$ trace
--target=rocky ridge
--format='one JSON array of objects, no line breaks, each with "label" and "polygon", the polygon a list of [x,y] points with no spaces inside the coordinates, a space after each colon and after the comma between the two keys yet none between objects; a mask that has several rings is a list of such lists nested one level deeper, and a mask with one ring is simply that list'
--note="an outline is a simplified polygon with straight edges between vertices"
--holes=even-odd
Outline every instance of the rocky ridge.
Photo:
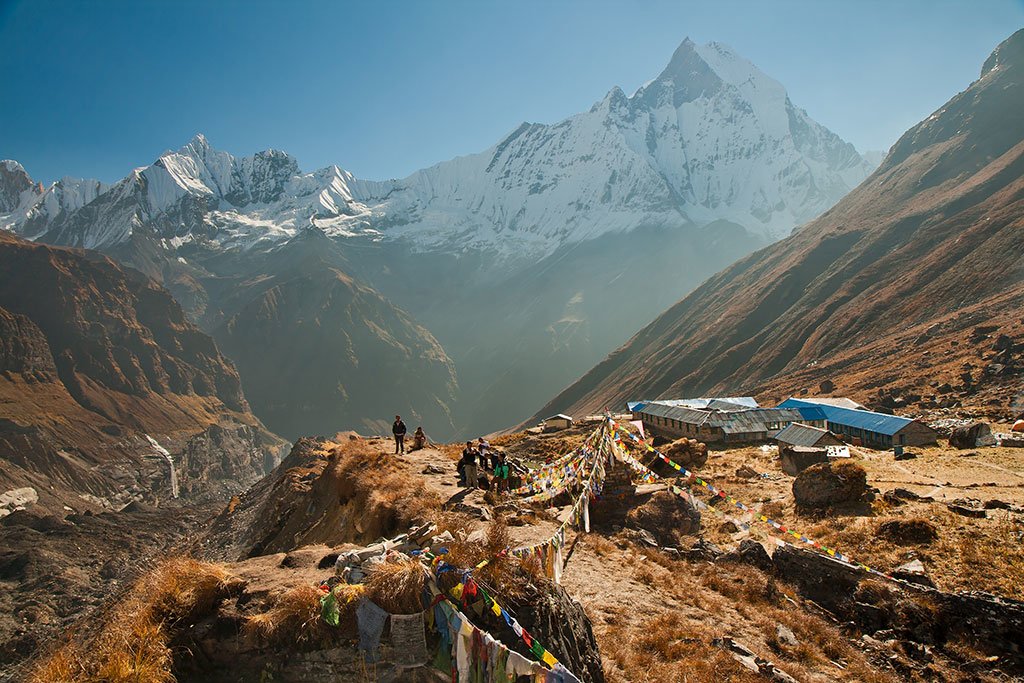
[{"label": "rocky ridge", "polygon": [[[121,506],[134,499],[171,499],[171,455],[208,430],[224,430],[240,440],[236,447],[189,458],[190,466],[177,473],[187,497],[200,500],[220,486],[239,490],[264,474],[266,458],[272,465],[283,442],[267,432],[250,412],[235,368],[220,354],[212,340],[187,321],[179,305],[159,286],[103,257],[31,243],[9,235],[0,235],[0,327],[4,332],[0,346],[0,490],[29,486],[38,491],[40,507],[52,510]],[[215,458],[225,464],[214,471],[206,469]]]}]

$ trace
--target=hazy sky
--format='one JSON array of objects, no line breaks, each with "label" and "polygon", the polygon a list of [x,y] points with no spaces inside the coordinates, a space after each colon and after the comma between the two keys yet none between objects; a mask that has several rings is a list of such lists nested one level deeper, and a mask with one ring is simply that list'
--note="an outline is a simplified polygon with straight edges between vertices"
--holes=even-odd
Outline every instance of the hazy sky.
[{"label": "hazy sky", "polygon": [[725,42],[786,86],[794,103],[861,150],[887,149],[897,137],[975,79],[985,58],[999,42],[1024,25],[1024,0],[903,0],[687,2],[573,0],[308,2],[107,0],[0,0],[0,157],[20,160],[34,177],[48,182],[64,174],[115,180],[202,131],[216,147],[241,155],[272,147],[291,151],[305,171],[335,163],[364,178],[398,177],[453,156],[484,150],[523,121],[551,123],[589,107],[616,84],[628,93],[658,74],[682,39]]}]

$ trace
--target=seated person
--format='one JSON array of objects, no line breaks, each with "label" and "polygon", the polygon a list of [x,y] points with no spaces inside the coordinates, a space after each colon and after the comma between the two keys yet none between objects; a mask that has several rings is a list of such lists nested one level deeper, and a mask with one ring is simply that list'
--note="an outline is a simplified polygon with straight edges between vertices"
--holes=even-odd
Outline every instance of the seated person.
[{"label": "seated person", "polygon": [[413,450],[419,450],[424,448],[426,444],[426,436],[423,431],[421,426],[418,426],[415,431],[413,437]]}]

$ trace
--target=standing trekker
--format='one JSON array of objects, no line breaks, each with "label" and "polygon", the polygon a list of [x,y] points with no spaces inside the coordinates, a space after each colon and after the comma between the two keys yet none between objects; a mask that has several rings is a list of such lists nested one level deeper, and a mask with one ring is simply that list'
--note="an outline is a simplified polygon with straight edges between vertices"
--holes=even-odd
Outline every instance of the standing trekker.
[{"label": "standing trekker", "polygon": [[494,468],[494,477],[497,491],[500,493],[508,491],[509,477],[510,472],[505,453],[500,452],[496,454],[497,459],[497,463]]},{"label": "standing trekker", "polygon": [[404,443],[404,439],[407,429],[404,423],[399,415],[396,415],[392,430],[395,440],[395,454],[405,453]]},{"label": "standing trekker", "polygon": [[421,426],[418,426],[414,432],[413,441],[413,450],[419,450],[424,448],[426,444],[426,436]]},{"label": "standing trekker", "polygon": [[479,456],[479,464],[484,470],[489,469],[490,465],[490,459],[488,456],[489,444],[483,437],[479,437],[476,445]]},{"label": "standing trekker", "polygon": [[474,446],[472,441],[467,441],[466,446],[462,453],[462,457],[460,464],[462,468],[463,480],[463,485],[469,488],[477,488],[479,484],[479,479],[477,467],[477,463],[478,451]]}]

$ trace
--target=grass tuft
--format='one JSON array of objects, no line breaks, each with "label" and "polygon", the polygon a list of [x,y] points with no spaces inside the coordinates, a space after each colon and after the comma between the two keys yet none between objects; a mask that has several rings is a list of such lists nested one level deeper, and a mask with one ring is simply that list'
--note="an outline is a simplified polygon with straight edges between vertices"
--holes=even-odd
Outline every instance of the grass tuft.
[{"label": "grass tuft", "polygon": [[171,558],[138,580],[127,593],[127,597],[114,605],[85,633],[74,636],[39,662],[28,674],[28,683],[96,683],[100,681],[112,683],[166,682],[174,680],[171,670],[172,658],[168,642],[176,626],[209,613],[230,591],[229,576],[223,567],[189,558]]}]

